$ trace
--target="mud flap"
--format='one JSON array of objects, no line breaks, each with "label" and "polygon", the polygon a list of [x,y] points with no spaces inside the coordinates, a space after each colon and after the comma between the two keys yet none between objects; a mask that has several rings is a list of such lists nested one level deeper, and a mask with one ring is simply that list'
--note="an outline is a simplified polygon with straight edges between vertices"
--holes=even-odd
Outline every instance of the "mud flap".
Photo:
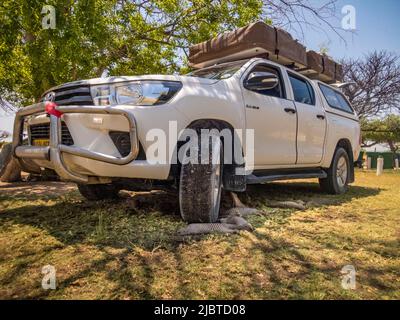
[{"label": "mud flap", "polygon": [[224,190],[228,191],[237,192],[244,192],[246,189],[246,175],[236,175],[236,168],[239,166],[233,165],[225,165],[224,167],[223,180],[223,186]]},{"label": "mud flap", "polygon": [[353,160],[352,162],[351,160],[349,165],[350,165],[349,179],[349,183],[353,183],[355,180],[354,164]]}]

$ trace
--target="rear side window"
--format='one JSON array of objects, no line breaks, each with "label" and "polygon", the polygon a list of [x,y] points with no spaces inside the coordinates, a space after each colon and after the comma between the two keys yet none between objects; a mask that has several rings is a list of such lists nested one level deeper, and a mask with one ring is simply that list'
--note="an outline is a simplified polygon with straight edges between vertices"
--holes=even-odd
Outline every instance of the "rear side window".
[{"label": "rear side window", "polygon": [[301,103],[312,105],[314,105],[315,104],[314,91],[310,83],[309,82],[291,74],[289,74],[289,77],[293,91],[295,101]]},{"label": "rear side window", "polygon": [[325,85],[319,84],[319,86],[329,106],[336,109],[353,114],[354,112],[352,108],[345,98],[344,98],[342,94]]}]

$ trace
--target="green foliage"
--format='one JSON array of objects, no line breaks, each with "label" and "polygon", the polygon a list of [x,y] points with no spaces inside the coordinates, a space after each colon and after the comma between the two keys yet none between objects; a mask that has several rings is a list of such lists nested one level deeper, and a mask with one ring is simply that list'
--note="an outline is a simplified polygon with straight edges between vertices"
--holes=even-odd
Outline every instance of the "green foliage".
[{"label": "green foliage", "polygon": [[363,141],[369,141],[375,143],[388,143],[392,151],[397,151],[400,145],[400,115],[390,115],[383,119],[364,120],[362,121]]},{"label": "green foliage", "polygon": [[[122,75],[177,72],[184,63],[188,45],[210,38],[220,32],[233,29],[263,18],[263,2],[259,0],[240,1],[236,0],[199,0],[195,1],[177,0],[126,1],[110,0],[50,0],[45,2],[37,0],[1,0],[0,9],[0,95],[14,103],[31,103],[50,87],[62,83],[87,78],[99,77],[107,69],[111,75]],[[46,15],[41,13],[45,4],[54,6],[56,11],[56,29],[42,29],[42,20]]]}]

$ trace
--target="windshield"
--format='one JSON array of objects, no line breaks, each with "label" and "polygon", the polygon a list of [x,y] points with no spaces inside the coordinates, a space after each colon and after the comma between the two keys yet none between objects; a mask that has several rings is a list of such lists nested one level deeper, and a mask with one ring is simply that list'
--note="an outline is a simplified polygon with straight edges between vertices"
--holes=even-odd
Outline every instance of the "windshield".
[{"label": "windshield", "polygon": [[212,79],[216,79],[220,80],[229,78],[235,74],[247,61],[238,61],[229,63],[225,63],[220,65],[199,69],[187,74],[187,76],[199,77],[204,78]]}]

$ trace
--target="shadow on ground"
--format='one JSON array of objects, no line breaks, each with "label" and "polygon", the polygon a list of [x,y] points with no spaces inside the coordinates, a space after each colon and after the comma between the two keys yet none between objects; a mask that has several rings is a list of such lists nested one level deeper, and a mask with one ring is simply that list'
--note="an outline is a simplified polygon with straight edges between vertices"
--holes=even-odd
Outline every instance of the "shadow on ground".
[{"label": "shadow on ground", "polygon": [[[173,191],[169,192],[159,191],[132,193],[124,193],[120,200],[112,201],[102,201],[92,202],[83,200],[72,184],[52,183],[43,183],[8,185],[0,185],[0,190],[16,188],[16,192],[5,196],[14,200],[24,200],[28,203],[33,199],[40,199],[55,200],[55,204],[47,205],[35,205],[28,204],[12,209],[6,209],[0,216],[0,225],[9,222],[28,225],[43,229],[63,243],[67,245],[89,240],[100,245],[109,245],[117,247],[122,247],[136,245],[149,249],[159,245],[167,245],[174,237],[176,229],[184,225],[179,216],[179,206],[177,193]],[[246,192],[238,195],[247,206],[262,209],[268,208],[268,200],[302,200],[314,207],[330,205],[337,206],[355,199],[377,195],[381,190],[377,188],[371,188],[356,186],[352,186],[347,194],[338,196],[325,194],[320,191],[318,184],[314,183],[288,183],[284,182],[253,186],[249,186]],[[223,205],[226,209],[231,205],[227,193],[223,199]],[[282,210],[286,217],[296,212],[294,209]],[[0,200],[6,198],[2,192]]]},{"label": "shadow on ground", "polygon": [[[11,192],[13,186],[1,185],[0,190],[8,190],[0,195],[0,200],[11,198],[16,201],[26,201],[22,205],[0,212],[0,224],[4,229],[15,225],[30,226],[43,231],[56,239],[58,244],[50,246],[44,251],[28,253],[26,257],[19,256],[13,271],[1,280],[0,285],[5,286],[12,284],[33,263],[52,251],[72,245],[83,244],[97,247],[103,254],[98,258],[92,257],[85,266],[60,281],[58,287],[61,291],[94,272],[105,272],[107,279],[116,284],[115,297],[120,297],[121,290],[137,293],[137,298],[147,299],[160,298],[151,293],[150,286],[155,277],[152,265],[157,257],[151,254],[158,248],[162,248],[173,254],[176,264],[174,268],[178,274],[178,289],[182,297],[190,298],[193,291],[183,279],[187,262],[177,249],[182,243],[176,236],[176,230],[185,224],[180,220],[178,198],[176,192],[157,191],[125,194],[119,201],[85,202],[72,185],[55,183],[45,184],[17,184],[15,192]],[[341,205],[355,198],[362,198],[377,195],[381,190],[377,188],[353,186],[346,195],[336,196],[323,194],[316,183],[303,182],[289,183],[283,182],[249,187],[247,191],[239,196],[246,205],[264,210],[269,199],[278,200],[302,200],[314,207]],[[296,271],[298,276],[306,276],[312,264],[293,245],[281,239],[276,239],[267,234],[254,232],[254,237],[259,240],[253,245],[254,249],[269,255],[264,260],[265,267],[269,272],[270,281],[280,285],[288,271],[281,269],[281,255],[277,254],[276,260],[271,259],[271,254],[285,248],[288,259],[294,260],[300,267]],[[254,222],[264,223],[269,219],[280,219],[282,223],[286,223],[288,218],[297,212],[292,209],[274,211],[269,215],[254,218]],[[139,284],[132,276],[132,254],[145,282]],[[22,291],[21,295],[31,295],[37,298],[43,298],[51,293],[40,290],[35,293]],[[33,200],[41,199],[44,194],[53,202],[46,205],[35,205]],[[251,275],[255,287],[262,285],[262,278],[256,273]],[[337,272],[336,266],[330,268],[328,263],[323,270],[314,267],[314,271]],[[241,293],[240,282],[234,284],[235,273],[232,279],[232,291]],[[250,233],[237,236],[232,236],[233,241],[239,241],[239,237],[250,237]],[[116,263],[116,268],[109,269],[109,263]],[[144,250],[147,254],[136,254],[138,250]],[[228,206],[226,197],[223,205]],[[282,293],[276,291],[277,297]]]}]

